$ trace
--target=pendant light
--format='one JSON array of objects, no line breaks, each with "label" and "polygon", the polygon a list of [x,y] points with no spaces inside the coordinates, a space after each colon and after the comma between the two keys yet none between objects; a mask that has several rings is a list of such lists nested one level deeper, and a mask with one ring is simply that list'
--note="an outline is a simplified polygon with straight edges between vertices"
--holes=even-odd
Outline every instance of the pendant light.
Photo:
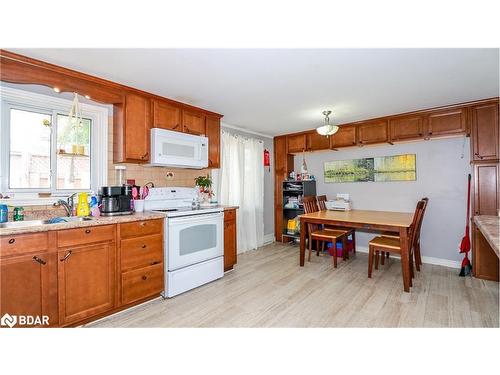
[{"label": "pendant light", "polygon": [[327,136],[327,137],[334,134],[338,131],[339,127],[335,125],[329,123],[329,116],[332,112],[333,111],[326,110],[322,112],[325,117],[325,125],[321,126],[316,129],[317,133],[321,135]]}]

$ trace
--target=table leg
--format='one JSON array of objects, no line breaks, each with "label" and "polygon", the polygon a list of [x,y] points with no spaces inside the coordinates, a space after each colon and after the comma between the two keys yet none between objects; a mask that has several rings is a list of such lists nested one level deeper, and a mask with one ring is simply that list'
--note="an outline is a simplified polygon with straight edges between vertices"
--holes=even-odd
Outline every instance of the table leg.
[{"label": "table leg", "polygon": [[307,225],[304,220],[301,219],[300,222],[300,266],[302,267],[304,266],[305,252],[305,248]]},{"label": "table leg", "polygon": [[403,279],[404,289],[405,293],[410,291],[410,271],[409,252],[409,248],[408,229],[401,227],[400,230],[400,235],[401,257],[402,273]]}]

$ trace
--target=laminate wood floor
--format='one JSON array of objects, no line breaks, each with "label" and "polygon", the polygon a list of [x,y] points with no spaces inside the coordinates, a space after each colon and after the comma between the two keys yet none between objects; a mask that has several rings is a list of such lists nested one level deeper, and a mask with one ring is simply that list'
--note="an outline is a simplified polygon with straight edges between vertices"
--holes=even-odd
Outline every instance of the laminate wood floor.
[{"label": "laminate wood floor", "polygon": [[302,269],[298,265],[298,247],[279,243],[275,243],[238,256],[238,265],[221,279],[168,300],[157,299],[134,308],[86,325],[88,327],[499,327],[499,284],[469,277],[458,277],[458,270],[444,267],[424,264],[422,272],[418,272],[410,293],[403,293],[400,262],[396,259],[391,259],[373,273],[372,279],[367,279],[367,254],[359,252],[347,261],[339,261],[338,268],[334,270],[330,256],[314,256]]}]

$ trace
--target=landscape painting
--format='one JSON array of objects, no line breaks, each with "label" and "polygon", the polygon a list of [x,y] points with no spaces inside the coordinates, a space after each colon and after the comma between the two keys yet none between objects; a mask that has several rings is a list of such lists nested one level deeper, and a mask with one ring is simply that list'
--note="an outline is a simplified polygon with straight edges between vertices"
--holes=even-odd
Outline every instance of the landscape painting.
[{"label": "landscape painting", "polygon": [[403,181],[412,181],[416,180],[416,154],[406,154],[400,155],[380,157],[345,160],[340,160],[324,163],[324,175],[326,183],[363,182],[380,182]]}]

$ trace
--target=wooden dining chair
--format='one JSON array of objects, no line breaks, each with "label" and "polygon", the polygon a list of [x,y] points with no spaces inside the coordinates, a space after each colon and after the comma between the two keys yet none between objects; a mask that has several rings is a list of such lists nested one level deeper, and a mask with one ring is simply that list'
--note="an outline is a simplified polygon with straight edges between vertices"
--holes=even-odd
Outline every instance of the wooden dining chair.
[{"label": "wooden dining chair", "polygon": [[[351,228],[340,227],[336,227],[329,225],[324,225],[324,229],[337,229],[344,230],[348,231],[348,236],[351,236],[352,243],[353,249],[353,253],[357,252],[356,251],[355,229]],[[326,195],[321,195],[316,197],[319,209],[320,211],[327,210],[326,204],[327,198],[327,196]]]},{"label": "wooden dining chair", "polygon": [[[420,267],[422,264],[420,246],[420,234],[421,222],[419,228],[417,235],[417,242],[414,251],[415,264],[417,271],[420,271]],[[384,237],[394,238],[399,239],[399,233],[393,232],[383,232],[380,234]],[[424,201],[424,205],[421,220],[422,222],[425,215],[426,208],[429,200],[426,196],[420,200]],[[389,252],[381,254],[381,264],[384,265],[384,257],[389,258]]]},{"label": "wooden dining chair", "polygon": [[[346,259],[347,247],[347,231],[335,229],[322,229],[320,224],[307,223],[308,239],[308,247],[309,251],[308,256],[308,261],[311,261],[312,245],[312,241],[316,241],[317,256],[319,253],[319,245],[321,242],[321,249],[324,250],[325,242],[332,242],[334,247],[333,256],[333,264],[336,269],[337,265],[337,257],[336,244],[338,241],[342,241],[343,259]],[[307,214],[319,211],[319,209],[315,196],[305,197],[303,199],[304,212]]]},{"label": "wooden dining chair", "polygon": [[[375,269],[378,269],[378,259],[380,253],[391,252],[401,254],[400,238],[395,238],[379,236],[372,239],[369,243],[368,276],[370,279],[372,275],[373,263],[375,263]],[[412,286],[412,280],[414,276],[414,271],[413,252],[416,246],[417,240],[417,235],[419,231],[419,226],[421,225],[424,207],[426,203],[424,200],[420,200],[417,204],[410,229],[409,238],[409,247],[410,255],[409,253],[410,269],[410,286]],[[402,261],[402,267],[404,266]]]}]

